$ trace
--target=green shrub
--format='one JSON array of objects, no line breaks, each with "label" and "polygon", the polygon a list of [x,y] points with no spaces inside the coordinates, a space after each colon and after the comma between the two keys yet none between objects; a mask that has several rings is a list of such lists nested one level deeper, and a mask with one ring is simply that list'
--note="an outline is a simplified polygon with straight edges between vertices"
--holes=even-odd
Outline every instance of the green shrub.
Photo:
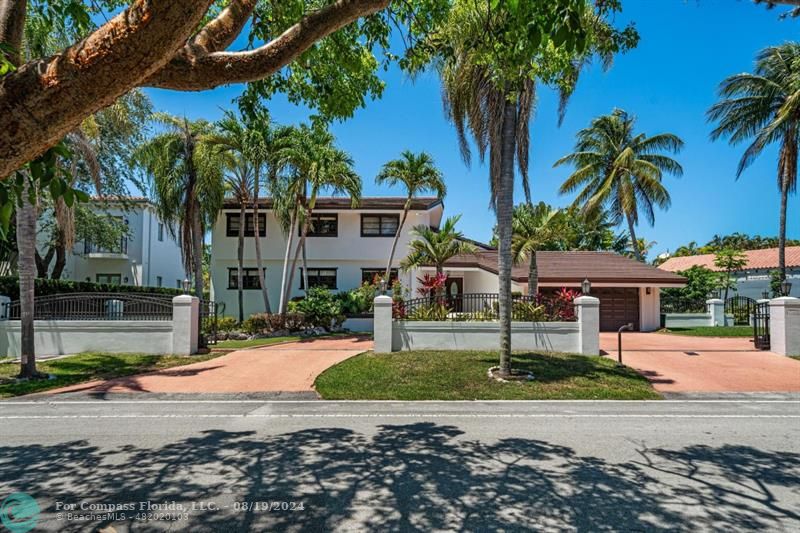
[{"label": "green shrub", "polygon": [[[137,293],[158,294],[175,296],[183,294],[183,290],[161,287],[144,287],[128,285],[113,285],[73,281],[36,278],[35,283],[36,296],[45,296],[57,294],[88,292],[129,293]],[[19,300],[19,281],[17,277],[0,277],[0,295],[8,296],[13,301]]]},{"label": "green shrub", "polygon": [[544,305],[540,305],[533,302],[517,301],[512,304],[512,316],[514,321],[533,322],[538,322],[549,321],[547,311]]},{"label": "green shrub", "polygon": [[339,303],[341,308],[341,312],[347,315],[354,315],[370,313],[373,307],[373,302],[378,293],[378,288],[374,285],[369,283],[365,283],[358,288],[338,293],[335,297]]},{"label": "green shrub", "polygon": [[335,325],[340,325],[344,319],[340,302],[328,289],[321,287],[313,287],[307,290],[306,297],[300,301],[290,302],[289,307],[290,311],[304,314],[306,324],[310,327],[321,327],[328,329]]},{"label": "green shrub", "polygon": [[306,325],[304,314],[291,312],[283,315],[279,314],[259,313],[252,315],[242,323],[241,327],[244,332],[252,335],[259,334],[269,334],[278,331],[286,330],[290,332],[295,332],[304,329]]},{"label": "green shrub", "polygon": [[233,331],[237,329],[239,325],[237,320],[233,317],[218,317],[217,322],[217,330],[220,332],[228,332]]},{"label": "green shrub", "polygon": [[406,317],[407,320],[418,321],[442,321],[447,320],[450,309],[446,306],[441,304],[432,304],[418,306],[413,312],[409,313]]}]

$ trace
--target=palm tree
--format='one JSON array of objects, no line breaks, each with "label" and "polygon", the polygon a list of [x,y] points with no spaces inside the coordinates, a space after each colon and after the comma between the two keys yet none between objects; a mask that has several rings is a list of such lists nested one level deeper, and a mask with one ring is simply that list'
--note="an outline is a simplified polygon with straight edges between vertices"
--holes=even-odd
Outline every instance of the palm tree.
[{"label": "palm tree", "polygon": [[400,158],[387,162],[382,168],[375,180],[378,185],[387,184],[391,186],[401,184],[406,187],[407,195],[402,218],[393,241],[384,279],[389,282],[393,260],[400,235],[405,224],[414,197],[429,191],[435,193],[438,199],[442,200],[446,194],[446,187],[443,176],[435,164],[432,157],[426,151],[416,155],[408,149],[402,153]]},{"label": "palm tree", "polygon": [[[246,161],[252,172],[252,177],[249,181],[252,188],[248,195],[248,203],[252,203],[254,233],[253,237],[256,255],[256,265],[260,287],[264,303],[265,312],[271,312],[271,307],[262,260],[259,213],[259,204],[260,188],[265,167],[267,167],[267,174],[271,173],[270,157],[275,148],[276,129],[267,111],[257,107],[241,120],[234,112],[226,111],[224,118],[217,123],[221,134],[212,136],[210,142]],[[240,229],[245,226],[245,212],[241,210]],[[241,287],[241,278],[238,285]]]},{"label": "palm tree", "polygon": [[[246,206],[251,202],[251,195],[253,190],[254,172],[249,162],[240,156],[235,155],[230,158],[226,166],[225,186],[227,195],[236,200],[240,208],[237,250],[237,271],[238,315],[240,325],[244,320],[243,287],[243,268],[244,258]],[[258,238],[258,232],[255,237]]]},{"label": "palm tree", "polygon": [[401,262],[401,268],[406,271],[425,266],[434,266],[438,275],[443,274],[445,263],[454,256],[476,253],[476,246],[464,240],[464,235],[455,228],[462,215],[458,215],[445,220],[444,224],[437,230],[433,229],[427,225],[419,225],[414,227],[411,232],[415,238],[409,245],[410,252]]},{"label": "palm tree", "polygon": [[634,255],[638,261],[643,261],[642,254],[635,231],[641,213],[650,224],[654,225],[654,206],[667,209],[671,202],[670,196],[662,181],[664,173],[682,176],[682,165],[662,152],[678,153],[683,146],[683,141],[674,134],[664,133],[649,137],[643,133],[635,134],[635,118],[622,110],[616,109],[609,115],[604,115],[594,119],[589,127],[580,131],[574,152],[558,160],[553,166],[568,164],[574,165],[575,171],[561,187],[560,192],[566,194],[581,189],[573,203],[588,213],[606,207],[614,222],[619,223],[624,219],[627,223]]},{"label": "palm tree", "polygon": [[759,52],[756,58],[755,73],[743,73],[732,76],[723,81],[719,90],[721,101],[710,108],[707,115],[710,121],[717,121],[718,125],[712,132],[711,139],[727,137],[732,145],[751,140],[738,165],[737,180],[769,144],[778,143],[779,147],[777,173],[777,182],[781,198],[779,221],[779,268],[782,281],[786,279],[785,249],[786,245],[786,227],[788,196],[796,190],[798,169],[798,146],[800,139],[800,43],[790,42],[777,46],[769,47]]},{"label": "palm tree", "polygon": [[302,251],[303,257],[304,287],[308,288],[308,272],[305,249],[310,222],[320,191],[325,189],[334,195],[343,194],[349,196],[353,207],[358,205],[361,195],[361,179],[353,169],[353,160],[348,154],[334,146],[334,138],[327,130],[319,126],[311,127],[303,126],[295,131],[293,138],[279,153],[280,168],[290,169],[290,194],[298,200],[295,220],[300,222],[301,231],[286,285],[282,291],[284,298],[282,313],[288,300],[296,266]]},{"label": "palm tree", "polygon": [[193,121],[161,113],[154,115],[154,120],[165,127],[165,131],[155,136],[141,146],[137,153],[137,160],[146,169],[152,181],[158,216],[167,223],[170,231],[174,233],[174,224],[179,228],[179,239],[185,270],[193,275],[196,295],[202,299],[204,295],[202,259],[203,255],[203,242],[206,229],[214,221],[221,206],[224,193],[222,174],[224,159],[219,149],[209,142],[209,133],[213,131],[213,125],[203,120]]},{"label": "palm tree", "polygon": [[34,327],[35,289],[36,272],[35,267],[37,207],[33,200],[29,201],[28,192],[30,185],[26,185],[18,206],[16,210],[16,233],[18,252],[17,256],[20,294],[20,350],[21,360],[20,377],[32,379],[38,377],[38,373],[36,369]]},{"label": "palm tree", "polygon": [[528,284],[528,294],[535,295],[538,291],[538,273],[536,251],[552,242],[556,232],[559,211],[552,208],[544,202],[534,205],[526,203],[515,208],[512,217],[512,227],[513,231],[512,246],[515,264],[523,263],[530,258]]}]

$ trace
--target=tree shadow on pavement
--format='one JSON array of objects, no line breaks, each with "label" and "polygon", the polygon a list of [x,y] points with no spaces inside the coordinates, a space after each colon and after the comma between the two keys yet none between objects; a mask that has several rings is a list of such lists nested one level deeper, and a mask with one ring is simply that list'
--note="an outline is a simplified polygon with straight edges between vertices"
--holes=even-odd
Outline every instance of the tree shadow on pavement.
[{"label": "tree shadow on pavement", "polygon": [[[36,498],[44,511],[40,525],[46,530],[87,531],[87,523],[55,520],[54,501],[99,503],[154,502],[216,502],[222,510],[190,512],[189,520],[177,523],[132,521],[100,521],[94,527],[112,525],[119,531],[150,531],[170,528],[197,531],[308,531],[346,529],[393,531],[531,529],[596,531],[790,529],[800,526],[797,510],[800,454],[759,450],[748,446],[693,446],[676,450],[639,448],[636,459],[622,464],[577,454],[572,448],[524,438],[510,438],[488,443],[465,439],[460,428],[430,423],[382,425],[367,433],[337,428],[307,429],[278,435],[212,430],[155,449],[133,444],[106,450],[79,439],[55,445],[0,446],[0,498],[11,492],[25,492]],[[235,509],[233,503],[258,501],[302,502],[304,511]]]}]

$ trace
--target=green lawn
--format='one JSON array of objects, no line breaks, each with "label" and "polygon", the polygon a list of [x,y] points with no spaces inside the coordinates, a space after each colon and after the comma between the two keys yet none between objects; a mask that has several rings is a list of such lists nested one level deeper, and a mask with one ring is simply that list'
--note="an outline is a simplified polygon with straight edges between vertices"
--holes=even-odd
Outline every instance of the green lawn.
[{"label": "green lawn", "polygon": [[19,365],[12,363],[0,363],[0,398],[17,396],[99,379],[106,379],[142,373],[209,360],[222,355],[218,353],[194,356],[160,356],[156,355],[86,353],[59,359],[41,362],[36,365],[40,372],[53,375],[54,379],[23,382],[15,382],[14,377],[19,373]]},{"label": "green lawn", "polygon": [[797,360],[800,361],[800,355],[796,355],[798,356],[789,356],[789,357]]},{"label": "green lawn", "polygon": [[298,336],[288,336],[286,337],[276,337],[245,340],[231,340],[219,341],[217,344],[210,346],[214,349],[237,349],[257,347],[265,346],[285,342],[297,341],[302,338]]},{"label": "green lawn", "polygon": [[722,326],[720,327],[704,327],[682,328],[673,328],[660,330],[662,333],[669,334],[687,336],[722,337],[753,337],[753,326]]},{"label": "green lawn", "polygon": [[661,396],[655,392],[645,378],[628,368],[616,368],[613,360],[605,358],[563,354],[514,354],[513,368],[532,372],[536,379],[529,382],[500,383],[489,380],[487,373],[488,368],[497,364],[497,352],[449,352],[417,351],[377,355],[370,352],[349,359],[329,369],[317,378],[315,387],[324,399],[335,400],[373,399],[378,400],[443,400],[508,399],[531,400],[554,399],[657,399]]}]

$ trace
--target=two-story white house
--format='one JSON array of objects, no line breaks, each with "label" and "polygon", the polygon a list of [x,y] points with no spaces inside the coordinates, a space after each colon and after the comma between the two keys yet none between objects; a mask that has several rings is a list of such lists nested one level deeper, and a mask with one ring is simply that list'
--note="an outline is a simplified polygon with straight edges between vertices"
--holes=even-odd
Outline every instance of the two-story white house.
[{"label": "two-story white house", "polygon": [[[318,198],[306,245],[309,284],[325,286],[334,291],[343,291],[355,288],[385,271],[393,240],[402,217],[406,198],[386,197],[363,198],[358,206],[353,209],[349,198]],[[237,252],[240,215],[238,202],[227,200],[212,230],[211,292],[213,300],[226,303],[226,314],[235,316],[237,312]],[[279,299],[286,238],[273,212],[271,199],[261,199],[259,205],[260,242],[268,292],[274,311]],[[412,203],[408,218],[402,230],[393,262],[394,273],[408,287],[413,285],[413,274],[399,271],[399,264],[406,255],[412,238],[411,231],[414,226],[423,225],[438,228],[441,222],[444,208],[443,203],[435,198],[415,198]],[[264,311],[263,298],[259,290],[255,252],[253,211],[249,210],[245,217],[244,292],[244,316]],[[302,265],[298,261],[298,269],[295,273],[290,297],[304,296]],[[299,228],[293,240],[292,256],[299,236]]]},{"label": "two-story white house", "polygon": [[179,245],[164,222],[159,219],[155,207],[146,197],[130,197],[121,201],[93,201],[92,208],[97,212],[121,219],[128,227],[128,235],[121,238],[119,244],[109,249],[101,248],[90,242],[84,241],[76,242],[71,254],[68,254],[66,265],[62,279],[100,283],[156,287],[180,288],[186,276]]}]

